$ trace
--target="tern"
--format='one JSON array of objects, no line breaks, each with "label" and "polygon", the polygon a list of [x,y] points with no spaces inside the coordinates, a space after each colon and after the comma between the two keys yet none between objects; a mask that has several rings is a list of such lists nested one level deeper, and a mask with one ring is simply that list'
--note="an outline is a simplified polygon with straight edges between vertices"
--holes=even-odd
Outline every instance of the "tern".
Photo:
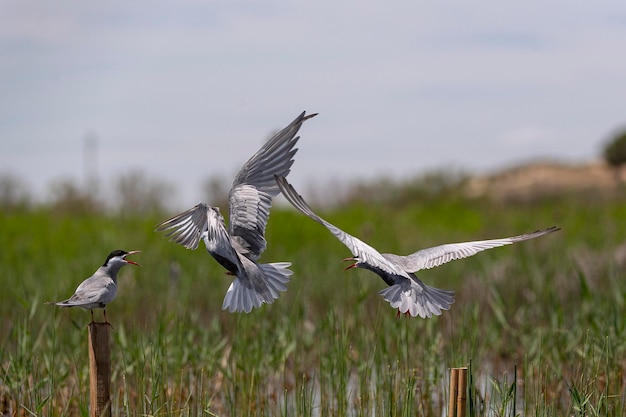
[{"label": "tern", "polygon": [[305,215],[326,227],[333,235],[349,248],[353,256],[343,260],[354,262],[344,269],[346,270],[356,267],[369,270],[379,275],[389,287],[378,292],[393,308],[398,309],[398,316],[402,313],[415,317],[429,318],[433,315],[440,315],[443,310],[448,310],[454,301],[454,291],[444,290],[426,285],[414,274],[418,271],[433,268],[453,260],[465,258],[485,250],[539,237],[561,229],[555,226],[534,232],[506,238],[446,244],[421,250],[405,256],[380,252],[357,238],[347,233],[315,214],[302,197],[285,178],[277,177],[276,181],[282,193],[295,208]]},{"label": "tern", "polygon": [[210,206],[204,202],[157,225],[156,230],[165,233],[165,237],[172,241],[192,250],[198,247],[200,240],[204,241],[207,250],[212,257],[227,270],[227,274],[235,277],[227,291],[221,308],[230,312],[249,312],[265,303],[269,304],[279,297],[279,293],[286,290],[292,271],[288,269],[291,263],[283,262],[262,264],[257,262],[266,247],[265,230],[269,217],[272,200],[280,192],[274,178],[287,176],[294,161],[293,157],[298,150],[294,147],[299,139],[296,135],[304,121],[317,115],[303,112],[290,123],[290,124],[270,138],[243,166],[236,176],[229,193],[229,225],[228,230],[219,208]]},{"label": "tern", "polygon": [[68,299],[64,301],[48,303],[63,307],[79,307],[90,310],[91,314],[92,324],[94,322],[93,309],[102,307],[104,316],[105,323],[109,324],[106,315],[106,305],[112,301],[116,297],[117,291],[117,274],[122,267],[128,264],[139,266],[141,265],[125,258],[128,256],[141,251],[133,251],[127,252],[123,250],[113,250],[107,257],[103,265],[98,268],[92,276],[84,280],[77,288],[72,296]]}]

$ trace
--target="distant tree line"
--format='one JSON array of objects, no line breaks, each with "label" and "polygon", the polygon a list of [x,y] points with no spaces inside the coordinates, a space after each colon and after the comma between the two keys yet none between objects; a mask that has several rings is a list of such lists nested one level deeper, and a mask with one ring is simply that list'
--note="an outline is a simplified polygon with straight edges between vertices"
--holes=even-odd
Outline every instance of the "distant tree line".
[{"label": "distant tree line", "polygon": [[27,184],[18,176],[5,172],[0,174],[0,210],[6,211],[17,210],[28,210],[42,207],[61,212],[80,213],[114,213],[123,215],[160,213],[166,211],[176,199],[175,187],[165,181],[150,178],[143,172],[135,170],[121,175],[113,181],[112,190],[100,190],[96,184],[92,183],[87,187],[81,186],[73,179],[61,179],[53,181],[48,187],[46,196],[40,200],[35,200],[32,195]]},{"label": "distant tree line", "polygon": [[[113,212],[119,215],[149,214],[160,213],[173,209],[172,204],[176,202],[176,187],[165,181],[148,177],[144,172],[133,170],[121,175],[113,181],[113,190],[99,190],[97,184],[91,184],[87,187],[81,187],[73,179],[60,179],[49,185],[49,197],[44,201],[35,201],[29,190],[28,185],[20,178],[8,172],[0,173],[0,210],[6,211],[17,210],[28,210],[41,206],[62,212],[81,213],[108,213]],[[348,203],[365,199],[369,201],[402,203],[406,201],[413,201],[413,197],[428,198],[435,198],[458,189],[468,176],[461,172],[434,171],[405,182],[395,182],[389,179],[382,179],[375,182],[353,184],[340,203]],[[617,168],[626,165],[626,130],[622,130],[610,138],[604,146],[602,155],[607,164]],[[227,203],[229,184],[222,178],[212,178],[205,181],[203,188],[204,197],[199,199],[221,207],[226,207]]]}]

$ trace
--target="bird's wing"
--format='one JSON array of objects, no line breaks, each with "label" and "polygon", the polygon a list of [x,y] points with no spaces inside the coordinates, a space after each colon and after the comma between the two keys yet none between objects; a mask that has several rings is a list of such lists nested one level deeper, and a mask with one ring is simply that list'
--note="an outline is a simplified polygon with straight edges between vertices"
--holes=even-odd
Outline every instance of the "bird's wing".
[{"label": "bird's wing", "polygon": [[231,189],[229,200],[229,230],[233,241],[237,243],[239,251],[244,255],[251,259],[256,260],[265,249],[267,244],[264,235],[270,212],[272,196],[248,184],[242,184]]},{"label": "bird's wing", "polygon": [[379,269],[390,274],[398,275],[404,275],[408,280],[408,276],[397,268],[375,249],[359,239],[343,231],[315,214],[302,197],[295,189],[284,177],[277,177],[276,181],[280,190],[287,200],[298,210],[305,215],[326,227],[333,235],[349,248],[355,258],[357,258],[360,262],[368,264],[376,269]]},{"label": "bird's wing", "polygon": [[208,227],[207,220],[207,214],[209,207],[204,203],[199,203],[198,205],[167,220],[156,226],[156,231],[165,233],[165,235],[169,240],[182,245],[188,249],[196,249],[202,236],[202,233],[206,231]]},{"label": "bird's wing", "polygon": [[296,135],[303,121],[316,115],[305,115],[304,111],[286,127],[274,135],[262,146],[260,150],[247,161],[234,179],[229,195],[229,230],[232,236],[247,257],[256,260],[266,248],[266,242],[264,236],[272,201],[279,191],[273,176],[287,176],[294,161],[293,157],[297,151],[294,147],[299,139]]},{"label": "bird's wing", "polygon": [[498,239],[475,241],[459,243],[446,244],[417,251],[412,254],[405,256],[395,256],[396,259],[407,272],[415,272],[424,269],[432,268],[457,259],[467,258],[485,250],[498,247],[512,244],[518,242],[535,238],[560,230],[559,227],[554,226],[549,228],[533,232],[512,237]]},{"label": "bird's wing", "polygon": [[72,296],[67,300],[55,304],[61,306],[83,306],[98,303],[108,304],[115,296],[115,283],[110,277],[99,277],[94,276],[82,282]]}]

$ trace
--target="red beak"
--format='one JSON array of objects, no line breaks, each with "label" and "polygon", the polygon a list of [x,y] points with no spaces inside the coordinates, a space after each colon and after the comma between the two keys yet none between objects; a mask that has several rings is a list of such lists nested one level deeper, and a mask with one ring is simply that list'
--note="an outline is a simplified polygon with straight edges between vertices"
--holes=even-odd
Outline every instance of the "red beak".
[{"label": "red beak", "polygon": [[350,257],[348,258],[342,259],[342,262],[355,262],[343,269],[346,271],[349,269],[356,267],[358,261],[354,257]]},{"label": "red beak", "polygon": [[139,253],[142,251],[130,251],[124,256],[124,260],[128,263],[137,266],[141,266],[139,263],[126,259],[126,257],[132,254]]}]

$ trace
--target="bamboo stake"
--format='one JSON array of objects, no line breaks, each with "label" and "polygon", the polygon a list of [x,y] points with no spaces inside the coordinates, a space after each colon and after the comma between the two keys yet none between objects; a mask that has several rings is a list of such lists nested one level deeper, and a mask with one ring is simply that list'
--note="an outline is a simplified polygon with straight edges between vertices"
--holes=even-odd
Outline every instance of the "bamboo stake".
[{"label": "bamboo stake", "polygon": [[463,367],[461,368],[451,368],[450,379],[450,387],[448,411],[448,417],[466,417],[467,391],[467,383],[468,367]]},{"label": "bamboo stake", "polygon": [[458,368],[451,368],[450,371],[449,400],[448,413],[448,417],[456,417],[456,404],[458,385]]},{"label": "bamboo stake", "polygon": [[457,417],[466,417],[467,392],[467,382],[468,368],[464,367],[458,369],[458,377],[457,400]]},{"label": "bamboo stake", "polygon": [[111,415],[110,405],[110,383],[111,361],[109,334],[110,325],[107,323],[97,323],[93,322],[88,325],[89,333],[89,359],[90,381],[90,417],[107,417]]}]

